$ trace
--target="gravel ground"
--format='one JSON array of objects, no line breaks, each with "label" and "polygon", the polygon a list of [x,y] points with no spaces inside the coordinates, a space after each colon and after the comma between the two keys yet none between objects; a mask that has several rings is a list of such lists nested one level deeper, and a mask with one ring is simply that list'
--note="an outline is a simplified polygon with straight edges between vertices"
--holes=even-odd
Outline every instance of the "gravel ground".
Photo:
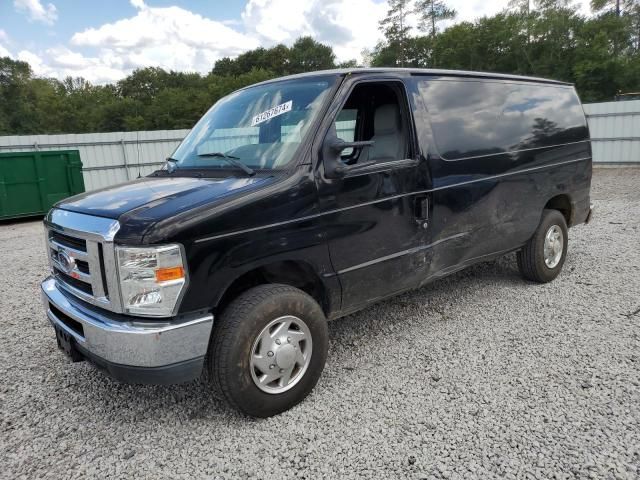
[{"label": "gravel ground", "polygon": [[203,381],[173,387],[133,386],[115,383],[85,363],[71,365],[59,350],[41,309],[38,284],[47,271],[40,221],[0,225],[0,262],[2,266],[0,308],[0,478],[308,478],[640,478],[640,169],[598,169],[594,174],[592,198],[598,210],[592,224],[571,229],[569,253],[564,271],[556,281],[546,285],[529,284],[519,278],[513,255],[481,265],[330,324],[331,346],[324,374],[312,395],[297,407],[277,417],[264,420],[247,419],[226,408]]}]

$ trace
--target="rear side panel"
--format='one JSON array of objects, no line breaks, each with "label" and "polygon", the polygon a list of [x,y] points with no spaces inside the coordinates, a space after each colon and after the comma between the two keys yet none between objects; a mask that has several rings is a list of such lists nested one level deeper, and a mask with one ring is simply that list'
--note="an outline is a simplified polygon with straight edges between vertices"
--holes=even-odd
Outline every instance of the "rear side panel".
[{"label": "rear side panel", "polygon": [[428,113],[433,134],[432,144],[428,145],[429,164],[433,181],[433,239],[436,243],[431,273],[445,273],[493,254],[518,248],[529,239],[537,227],[544,205],[556,195],[566,195],[574,206],[573,221],[583,222],[588,210],[591,173],[591,149],[585,117],[578,98],[573,88],[569,86],[487,79],[455,79],[440,77],[416,77],[417,87]]}]

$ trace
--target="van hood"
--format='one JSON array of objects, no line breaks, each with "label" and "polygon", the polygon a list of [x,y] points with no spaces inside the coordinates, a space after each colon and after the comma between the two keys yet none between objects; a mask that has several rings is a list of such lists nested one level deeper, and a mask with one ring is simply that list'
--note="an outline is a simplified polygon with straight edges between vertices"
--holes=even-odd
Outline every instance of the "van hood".
[{"label": "van hood", "polygon": [[56,204],[56,208],[97,216],[118,219],[125,214],[142,217],[146,220],[161,220],[207,203],[212,203],[270,182],[271,177],[249,177],[199,178],[180,176],[144,177],[130,182],[78,195],[64,200]]}]

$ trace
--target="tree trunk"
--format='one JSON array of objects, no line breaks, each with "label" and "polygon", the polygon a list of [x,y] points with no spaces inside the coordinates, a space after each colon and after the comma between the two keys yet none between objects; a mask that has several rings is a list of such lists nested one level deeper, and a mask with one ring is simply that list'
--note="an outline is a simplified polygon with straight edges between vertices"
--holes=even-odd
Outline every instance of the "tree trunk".
[{"label": "tree trunk", "polygon": [[435,37],[436,33],[435,13],[434,8],[434,0],[431,0],[431,11],[432,31],[432,37],[436,38]]},{"label": "tree trunk", "polygon": [[405,44],[404,31],[403,33],[404,27],[404,12],[401,6],[400,11],[400,59],[401,67],[405,67]]}]

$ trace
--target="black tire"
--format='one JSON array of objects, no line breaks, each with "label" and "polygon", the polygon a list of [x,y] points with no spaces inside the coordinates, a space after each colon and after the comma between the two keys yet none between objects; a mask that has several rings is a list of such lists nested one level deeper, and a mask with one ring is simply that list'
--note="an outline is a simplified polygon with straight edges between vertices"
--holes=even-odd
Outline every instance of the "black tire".
[{"label": "black tire", "polygon": [[[517,252],[517,261],[520,272],[524,278],[533,281],[540,283],[546,283],[551,281],[557,277],[561,271],[566,258],[568,243],[568,230],[565,218],[558,210],[544,210],[540,223],[535,233],[523,248]],[[552,269],[545,263],[544,252],[544,248],[545,236],[549,230],[554,225],[560,228],[563,234],[562,253],[559,262]]]},{"label": "black tire", "polygon": [[[268,417],[282,412],[298,404],[311,392],[321,375],[326,360],[328,345],[328,334],[327,321],[321,308],[313,298],[297,288],[278,284],[268,284],[252,288],[243,293],[231,302],[214,322],[214,330],[210,344],[207,365],[210,377],[231,406],[245,414],[256,417]],[[310,362],[297,383],[287,391],[275,394],[262,391],[255,383],[252,377],[250,362],[253,344],[260,333],[272,320],[285,315],[293,315],[303,320],[311,333],[312,347]]]}]

